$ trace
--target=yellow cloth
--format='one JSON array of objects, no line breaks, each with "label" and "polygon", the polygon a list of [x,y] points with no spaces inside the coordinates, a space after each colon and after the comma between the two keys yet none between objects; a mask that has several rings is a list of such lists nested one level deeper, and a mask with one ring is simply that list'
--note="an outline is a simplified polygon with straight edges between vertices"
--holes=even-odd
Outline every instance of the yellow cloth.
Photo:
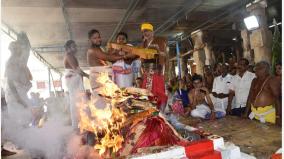
[{"label": "yellow cloth", "polygon": [[149,23],[143,23],[141,26],[141,31],[145,30],[145,29],[153,31],[153,25]]},{"label": "yellow cloth", "polygon": [[264,114],[262,115],[264,115],[265,122],[267,122],[275,124],[276,118],[276,114],[274,106],[272,105],[267,106],[263,107],[256,107],[258,108],[253,107],[253,106],[252,104],[251,110],[255,115],[255,119],[260,120],[260,115]]}]

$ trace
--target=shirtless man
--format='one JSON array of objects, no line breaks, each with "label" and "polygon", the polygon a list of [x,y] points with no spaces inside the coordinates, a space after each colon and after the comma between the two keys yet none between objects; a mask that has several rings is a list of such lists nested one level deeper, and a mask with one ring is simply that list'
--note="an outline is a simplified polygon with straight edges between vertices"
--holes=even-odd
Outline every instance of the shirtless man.
[{"label": "shirtless man", "polygon": [[80,96],[79,94],[84,92],[83,78],[84,76],[88,78],[90,76],[80,69],[78,61],[75,56],[77,52],[77,48],[76,43],[72,40],[68,40],[64,46],[66,51],[64,58],[65,76],[66,84],[69,92],[70,106],[70,110],[72,125],[73,128],[76,129],[78,128],[78,111],[76,108],[76,102],[78,102]]},{"label": "shirtless man", "polygon": [[88,34],[89,42],[91,46],[90,47],[87,51],[87,60],[90,67],[91,67],[90,72],[90,84],[92,89],[95,89],[99,87],[98,83],[95,81],[98,76],[101,72],[108,72],[110,76],[112,73],[112,71],[111,66],[107,66],[106,62],[105,61],[115,62],[116,61],[124,59],[128,59],[129,55],[123,55],[112,54],[104,52],[101,48],[102,40],[100,34],[98,30],[93,29],[91,30],[90,30]]},{"label": "shirtless man", "polygon": [[115,61],[123,59],[123,56],[109,54],[105,52],[101,49],[102,41],[100,34],[101,33],[97,30],[93,29],[88,32],[88,34],[89,42],[91,46],[90,47],[87,51],[87,60],[89,64],[91,67],[100,66],[106,66],[105,60],[106,61],[108,61],[115,62]]},{"label": "shirtless man", "polygon": [[209,91],[206,87],[203,86],[202,77],[199,75],[194,75],[192,78],[194,89],[191,90],[188,95],[190,103],[189,106],[189,111],[188,109],[187,113],[191,112],[191,116],[206,119],[206,118],[210,119],[214,119],[215,117],[215,113],[211,113],[214,112],[214,107],[210,96]]},{"label": "shirtless man", "polygon": [[255,67],[255,71],[256,77],[252,82],[249,95],[248,100],[247,108],[245,114],[246,118],[250,110],[252,111],[248,118],[252,119],[254,118],[258,120],[259,120],[263,123],[267,122],[272,123],[276,123],[277,125],[281,125],[281,104],[279,98],[280,91],[279,86],[279,81],[275,80],[275,78],[270,75],[270,66],[267,62],[264,61],[258,62]]}]

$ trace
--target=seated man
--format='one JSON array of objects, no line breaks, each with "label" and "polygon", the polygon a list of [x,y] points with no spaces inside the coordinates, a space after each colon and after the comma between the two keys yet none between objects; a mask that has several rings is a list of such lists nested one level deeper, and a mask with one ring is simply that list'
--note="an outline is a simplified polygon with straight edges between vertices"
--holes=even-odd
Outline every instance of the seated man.
[{"label": "seated man", "polygon": [[194,75],[192,78],[194,88],[190,91],[188,95],[189,97],[189,109],[187,113],[191,112],[191,116],[196,117],[202,118],[204,119],[208,118],[213,119],[215,118],[215,113],[211,113],[214,109],[213,103],[212,103],[209,92],[207,88],[203,86],[203,81],[201,76],[199,75]]},{"label": "seated man", "polygon": [[256,119],[263,123],[267,122],[275,124],[275,123],[280,126],[281,126],[281,105],[279,97],[280,91],[279,87],[280,83],[280,81],[275,79],[275,77],[271,76],[270,73],[270,66],[267,62],[264,61],[258,62],[255,67],[255,71],[256,77],[252,82],[249,94],[248,100],[248,104],[246,108],[245,116],[246,118],[248,114],[251,109],[251,113],[249,116],[250,119]]}]

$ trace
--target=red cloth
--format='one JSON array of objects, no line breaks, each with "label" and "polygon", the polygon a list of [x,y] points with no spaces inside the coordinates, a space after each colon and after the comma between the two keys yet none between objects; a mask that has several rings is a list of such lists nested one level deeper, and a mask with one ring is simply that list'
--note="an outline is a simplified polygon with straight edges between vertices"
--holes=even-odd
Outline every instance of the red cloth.
[{"label": "red cloth", "polygon": [[[151,91],[157,99],[157,104],[160,109],[160,107],[162,104],[166,104],[167,100],[167,97],[165,93],[165,87],[164,76],[162,75],[157,74],[159,73],[155,73],[153,74],[152,89]],[[144,74],[142,86],[142,88],[146,89],[147,75],[148,74]]]},{"label": "red cloth", "polygon": [[281,159],[282,158],[282,154],[273,154],[271,157],[271,159]]},{"label": "red cloth", "polygon": [[175,135],[173,131],[165,122],[161,117],[155,116],[157,117],[152,117],[147,119],[146,124],[145,122],[146,127],[141,135],[132,150],[131,153],[136,153],[138,148],[155,146],[174,145],[178,145],[183,146],[187,144],[188,144],[188,142],[184,140],[182,140],[177,136]]},{"label": "red cloth", "polygon": [[214,150],[213,141],[211,140],[207,140],[208,139],[204,140],[196,141],[190,143],[190,144],[185,147],[186,155],[189,158],[193,158],[191,157],[197,156],[201,154],[204,154],[208,152],[213,152]]},{"label": "red cloth", "polygon": [[221,152],[217,151],[208,151],[210,152],[205,152],[205,153],[190,157],[190,159],[222,159]]}]

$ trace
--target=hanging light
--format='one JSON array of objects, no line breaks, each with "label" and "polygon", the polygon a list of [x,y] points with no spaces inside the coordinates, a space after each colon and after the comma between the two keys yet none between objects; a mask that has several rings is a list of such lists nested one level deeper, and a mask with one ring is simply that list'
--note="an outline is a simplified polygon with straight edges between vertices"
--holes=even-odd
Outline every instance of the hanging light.
[{"label": "hanging light", "polygon": [[256,16],[254,15],[244,18],[244,22],[248,30],[253,30],[258,28],[259,27],[259,23]]}]

